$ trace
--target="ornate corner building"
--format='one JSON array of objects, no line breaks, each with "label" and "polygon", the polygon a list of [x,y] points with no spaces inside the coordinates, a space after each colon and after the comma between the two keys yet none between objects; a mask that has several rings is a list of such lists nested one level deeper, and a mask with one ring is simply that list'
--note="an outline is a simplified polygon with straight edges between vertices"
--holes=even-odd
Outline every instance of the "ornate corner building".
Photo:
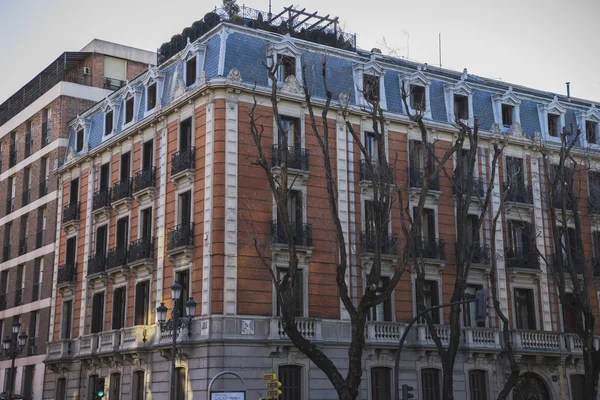
[{"label": "ornate corner building", "polygon": [[[319,76],[322,56],[327,55],[327,71],[337,107],[349,106],[350,121],[366,142],[371,140],[369,115],[364,110],[363,85],[376,83],[387,120],[384,138],[389,154],[399,154],[395,172],[409,202],[416,203],[423,180],[423,148],[417,126],[409,121],[401,100],[401,84],[413,85],[411,107],[424,107],[424,117],[440,156],[457,134],[451,118],[457,114],[470,124],[478,116],[481,130],[476,176],[483,192],[491,170],[490,143],[500,138],[507,142],[493,191],[495,198],[506,197],[500,232],[492,236],[489,217],[477,241],[468,291],[489,287],[490,257],[498,257],[501,308],[510,318],[517,358],[528,376],[538,384],[544,399],[575,398],[583,369],[575,316],[560,304],[549,269],[538,253],[553,255],[541,157],[533,143],[542,143],[555,152],[558,129],[572,124],[588,130],[576,150],[577,158],[598,159],[600,111],[590,102],[484,79],[472,75],[428,66],[356,49],[354,36],[329,27],[316,33],[298,28],[284,32],[285,15],[267,20],[259,12],[246,8],[230,22],[223,13],[211,13],[160,48],[159,63],[75,117],[60,131],[64,154],[53,193],[58,200],[55,244],[48,238],[48,262],[58,267],[44,272],[44,286],[50,321],[45,360],[44,399],[91,398],[97,379],[106,378],[108,399],[166,398],[170,387],[171,335],[157,328],[156,306],[164,302],[171,309],[170,288],[175,280],[183,285],[183,298],[193,297],[199,306],[190,328],[178,338],[176,385],[178,399],[206,399],[209,380],[220,371],[233,370],[245,378],[249,395],[265,389],[261,376],[272,368],[279,373],[287,399],[331,399],[337,396],[323,374],[288,340],[280,324],[270,276],[254,249],[254,238],[268,255],[275,275],[285,270],[289,256],[284,237],[276,220],[277,210],[263,171],[254,163],[258,153],[250,135],[249,112],[256,98],[264,129],[263,148],[277,166],[278,146],[288,146],[293,184],[289,200],[299,252],[301,290],[297,307],[299,329],[339,364],[345,359],[351,326],[336,293],[334,249],[320,149],[307,123],[303,89],[311,90],[316,106],[321,107],[325,92]],[[353,298],[358,298],[373,258],[369,225],[370,180],[359,150],[335,111],[330,120],[340,215],[349,247],[349,280]],[[395,384],[392,374],[395,349],[408,321],[416,314],[413,274],[407,271],[389,300],[373,311],[368,321],[362,399],[390,398]],[[492,312],[482,326],[475,321],[473,309],[466,307],[455,379],[456,398],[493,399],[506,378],[499,318]],[[426,265],[426,303],[434,306],[450,298],[454,270],[455,201],[450,180],[442,175],[427,197],[421,228]],[[415,387],[418,399],[437,399],[441,390],[441,364],[427,326],[417,325],[402,356],[400,378]],[[597,250],[600,227],[592,200],[598,193],[600,175],[584,172],[576,184],[583,223],[583,245],[591,254]],[[400,221],[393,211],[384,253],[384,275],[391,275],[399,256]],[[284,123],[276,127],[269,96],[271,83],[264,65],[279,59],[286,61],[278,73],[277,103]],[[447,341],[446,310],[433,315],[441,339]],[[278,130],[288,129],[288,144],[279,141]],[[491,237],[502,254],[490,255]],[[516,177],[517,185],[507,185],[508,177]],[[498,210],[498,202],[493,202],[490,212]],[[598,308],[596,290],[591,301]]]}]

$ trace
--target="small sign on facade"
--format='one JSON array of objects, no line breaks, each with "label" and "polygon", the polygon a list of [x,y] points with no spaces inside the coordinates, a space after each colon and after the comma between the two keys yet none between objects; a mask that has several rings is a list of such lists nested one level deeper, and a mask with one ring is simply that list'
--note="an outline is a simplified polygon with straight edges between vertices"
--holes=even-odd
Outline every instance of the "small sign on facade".
[{"label": "small sign on facade", "polygon": [[241,323],[241,334],[244,335],[254,335],[254,329],[255,323],[254,325],[255,320],[242,320]]},{"label": "small sign on facade", "polygon": [[211,391],[211,400],[246,400],[245,393],[244,391],[226,391],[228,392],[222,391],[224,392]]}]

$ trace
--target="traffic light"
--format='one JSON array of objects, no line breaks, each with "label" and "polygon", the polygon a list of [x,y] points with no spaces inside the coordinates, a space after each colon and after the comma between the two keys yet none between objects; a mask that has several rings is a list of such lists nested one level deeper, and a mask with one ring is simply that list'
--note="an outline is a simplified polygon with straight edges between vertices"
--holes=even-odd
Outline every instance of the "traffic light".
[{"label": "traffic light", "polygon": [[413,398],[414,396],[412,393],[413,389],[414,391],[413,387],[406,385],[408,384],[403,384],[402,387],[402,400],[407,400]]},{"label": "traffic light", "polygon": [[105,378],[98,378],[96,385],[95,396],[95,400],[103,399],[105,395]]}]

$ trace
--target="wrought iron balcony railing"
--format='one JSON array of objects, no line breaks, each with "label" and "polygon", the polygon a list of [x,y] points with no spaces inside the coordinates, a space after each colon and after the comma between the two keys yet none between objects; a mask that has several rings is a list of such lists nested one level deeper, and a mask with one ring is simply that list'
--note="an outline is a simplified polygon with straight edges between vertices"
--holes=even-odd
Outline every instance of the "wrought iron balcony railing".
[{"label": "wrought iron balcony railing", "polygon": [[132,195],[132,178],[128,178],[118,182],[113,186],[112,195],[112,202],[116,202],[123,199],[130,198]]},{"label": "wrought iron balcony railing", "polygon": [[[381,233],[383,234],[379,234],[381,250],[381,254],[390,255],[398,255],[398,247],[397,236],[386,233]],[[368,231],[363,231],[360,235],[360,247],[361,253],[375,253],[377,246],[376,239],[377,241],[377,233]]]},{"label": "wrought iron balcony railing", "polygon": [[46,232],[47,231],[43,230],[36,233],[36,249],[37,249],[44,246],[45,244],[45,240]]},{"label": "wrought iron balcony railing", "polygon": [[23,255],[23,254],[27,253],[28,249],[28,239],[27,237],[23,237],[19,239],[19,252],[18,250],[19,255]]},{"label": "wrought iron balcony railing", "polygon": [[531,185],[519,184],[510,184],[506,182],[503,185],[503,192],[507,203],[508,202],[518,203],[525,204],[533,204],[533,193]]},{"label": "wrought iron balcony railing", "polygon": [[3,246],[3,262],[4,262],[8,261],[11,257],[11,246],[10,244]]},{"label": "wrought iron balcony railing", "polygon": [[76,283],[76,277],[77,263],[69,263],[62,265],[58,268],[57,284],[71,283]]},{"label": "wrought iron balcony railing", "polygon": [[44,180],[42,180],[39,184],[39,198],[43,197],[43,196],[47,195],[48,191],[48,180],[46,179]]},{"label": "wrought iron balcony railing", "polygon": [[360,181],[373,181],[373,173],[378,177],[379,182],[393,184],[395,181],[395,175],[393,165],[384,163],[375,162],[371,164],[373,172],[370,171],[369,167],[369,163],[365,160],[361,160],[360,164],[359,177]]},{"label": "wrought iron balcony railing", "polygon": [[[454,183],[453,190],[454,194],[466,194],[468,184],[468,180],[466,176],[454,176]],[[484,190],[485,186],[485,182],[481,179],[476,177],[473,177],[472,187],[471,192],[472,196],[476,196],[482,198],[483,198],[485,192]]]},{"label": "wrought iron balcony railing", "polygon": [[296,148],[291,146],[283,146],[273,145],[272,150],[272,167],[280,167],[282,163],[286,163],[287,168],[305,171],[309,171],[309,153],[307,149]]},{"label": "wrought iron balcony railing", "polygon": [[[466,251],[465,260],[469,260],[473,264],[490,265],[491,261],[490,256],[490,247],[487,245],[482,245],[479,243],[472,243],[466,245]],[[459,243],[455,243],[455,251],[457,255],[460,250]]]},{"label": "wrought iron balcony railing", "polygon": [[[409,170],[409,184],[411,188],[420,188],[423,186],[425,177],[424,176],[424,169],[414,168],[411,167]],[[430,181],[429,189],[432,190],[439,191],[440,189],[439,176]]]},{"label": "wrought iron balcony railing", "polygon": [[154,244],[155,242],[154,237],[149,237],[147,238],[141,238],[135,241],[132,241],[129,246],[128,258],[128,262],[131,263],[142,260],[154,258]]},{"label": "wrought iron balcony railing", "polygon": [[63,213],[63,223],[66,223],[71,221],[75,221],[79,220],[80,216],[80,202],[75,202],[77,203],[70,204],[65,207]]},{"label": "wrought iron balcony railing", "polygon": [[108,250],[106,257],[106,270],[114,269],[125,266],[127,264],[127,260],[128,246],[119,246]]},{"label": "wrought iron balcony railing", "polygon": [[[312,224],[305,224],[291,223],[291,229],[292,237],[296,246],[304,246],[308,247],[312,246]],[[273,221],[272,226],[272,244],[288,244],[288,242],[283,225],[277,222],[278,221]]]},{"label": "wrought iron balcony railing", "polygon": [[537,253],[533,249],[527,252],[522,248],[506,248],[505,252],[506,268],[540,269],[539,257]]},{"label": "wrought iron balcony railing", "polygon": [[22,207],[23,207],[29,204],[30,200],[30,189],[27,189],[22,192]]},{"label": "wrought iron balcony railing", "polygon": [[106,266],[107,256],[103,253],[98,253],[93,255],[88,258],[88,266],[87,275],[89,276],[100,273],[105,272]]},{"label": "wrought iron balcony railing", "polygon": [[428,238],[416,237],[414,245],[411,251],[411,256],[416,257],[420,255],[424,258],[436,260],[445,260],[445,243],[443,240],[434,238]]},{"label": "wrought iron balcony railing", "polygon": [[105,188],[98,191],[94,193],[93,198],[93,211],[107,207],[109,207],[111,203],[111,188]]},{"label": "wrought iron balcony railing", "polygon": [[191,147],[182,150],[172,155],[172,161],[171,176],[187,170],[195,170],[195,147]]},{"label": "wrought iron balcony railing", "polygon": [[156,167],[152,166],[143,169],[137,173],[134,179],[133,186],[133,192],[135,193],[140,191],[151,187],[155,187],[156,179]]},{"label": "wrought iron balcony railing", "polygon": [[194,223],[187,223],[178,225],[170,229],[167,235],[167,250],[173,250],[177,248],[190,246],[194,246]]}]

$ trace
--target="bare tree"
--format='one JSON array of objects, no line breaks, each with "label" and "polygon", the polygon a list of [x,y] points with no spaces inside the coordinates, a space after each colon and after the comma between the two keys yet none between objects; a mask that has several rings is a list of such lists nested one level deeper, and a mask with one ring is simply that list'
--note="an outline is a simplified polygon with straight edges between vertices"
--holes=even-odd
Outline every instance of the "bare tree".
[{"label": "bare tree", "polygon": [[[260,166],[264,172],[277,207],[278,226],[283,232],[290,257],[287,270],[281,279],[273,271],[268,249],[264,249],[254,235],[254,246],[264,267],[269,271],[278,299],[283,328],[292,343],[326,374],[341,399],[354,399],[358,397],[362,374],[362,358],[365,345],[365,328],[369,311],[389,298],[400,280],[410,258],[410,251],[417,236],[420,217],[430,185],[439,175],[441,168],[463,144],[460,140],[444,152],[437,166],[427,166],[428,178],[424,182],[417,207],[412,218],[404,206],[403,187],[396,182],[396,156],[393,163],[389,163],[385,143],[385,119],[375,82],[366,83],[361,90],[366,103],[361,113],[355,113],[347,103],[332,104],[333,93],[328,89],[327,63],[324,57],[319,69],[326,98],[314,100],[308,87],[306,74],[303,68],[304,100],[308,111],[307,128],[317,142],[324,168],[331,227],[335,233],[336,271],[336,282],[341,303],[349,316],[352,328],[347,363],[339,367],[314,343],[299,331],[296,321],[295,303],[298,263],[298,247],[296,229],[289,216],[287,200],[291,182],[288,163],[287,132],[283,129],[278,104],[277,72],[280,61],[274,62],[272,66],[265,65],[272,83],[270,94],[270,104],[283,146],[277,146],[279,164],[275,165],[280,172],[275,174],[265,151],[265,138],[268,134],[257,108],[258,104],[256,90],[254,94],[254,103],[249,112],[251,137],[258,154],[254,164]],[[331,147],[331,119],[328,114],[335,109],[342,117],[355,145],[359,148],[364,162],[365,174],[371,182],[373,235],[368,246],[373,260],[363,285],[364,289],[359,298],[352,298],[347,281],[348,264],[347,239],[343,230],[338,203],[337,177],[334,172],[335,156]],[[394,267],[393,274],[384,286],[380,285],[383,252],[391,239],[388,233],[392,208],[400,210],[400,223],[404,239],[398,262]],[[376,145],[374,154],[365,147],[360,133],[352,122],[352,116],[365,114],[371,123]],[[420,128],[423,142],[428,143],[427,130],[422,120],[422,116],[418,114],[410,117]],[[348,368],[345,376],[339,371]]]}]

